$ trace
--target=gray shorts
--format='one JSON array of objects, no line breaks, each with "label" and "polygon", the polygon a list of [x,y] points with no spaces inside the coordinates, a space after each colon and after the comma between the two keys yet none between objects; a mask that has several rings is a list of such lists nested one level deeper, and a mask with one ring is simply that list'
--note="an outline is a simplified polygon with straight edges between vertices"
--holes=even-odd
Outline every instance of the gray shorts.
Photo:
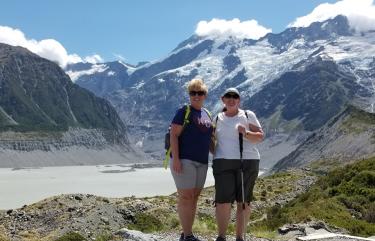
[{"label": "gray shorts", "polygon": [[171,172],[176,185],[177,189],[188,189],[197,188],[202,189],[204,186],[206,178],[208,168],[208,164],[205,164],[190,160],[186,159],[181,159],[182,167],[182,173],[177,174],[173,171],[172,166],[173,160],[170,161]]}]

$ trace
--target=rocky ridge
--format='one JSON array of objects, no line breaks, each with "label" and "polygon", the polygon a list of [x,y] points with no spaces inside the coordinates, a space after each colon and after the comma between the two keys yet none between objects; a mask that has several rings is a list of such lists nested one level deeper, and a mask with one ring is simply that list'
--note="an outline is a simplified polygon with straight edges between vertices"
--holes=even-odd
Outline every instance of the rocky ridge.
[{"label": "rocky ridge", "polygon": [[373,156],[375,152],[375,113],[368,113],[353,106],[349,106],[333,118],[332,118],[321,128],[315,131],[291,153],[279,161],[273,168],[274,171],[280,170],[284,170],[291,167],[299,167],[309,165],[311,162],[319,160],[331,160],[338,163],[344,163],[351,162],[352,160],[369,158]]}]

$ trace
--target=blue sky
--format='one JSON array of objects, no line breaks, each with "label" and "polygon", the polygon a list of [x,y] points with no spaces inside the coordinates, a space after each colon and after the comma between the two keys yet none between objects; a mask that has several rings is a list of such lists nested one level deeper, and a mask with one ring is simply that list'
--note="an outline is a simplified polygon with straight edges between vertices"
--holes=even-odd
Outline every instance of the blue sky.
[{"label": "blue sky", "polygon": [[[88,1],[70,0],[59,1],[43,0],[26,1],[16,0],[3,0],[1,4],[0,25],[19,30],[29,39],[40,41],[44,39],[53,39],[59,42],[69,54],[76,54],[82,57],[97,54],[106,61],[122,58],[124,62],[135,64],[139,61],[151,61],[164,57],[175,47],[194,33],[200,20],[210,21],[214,18],[226,20],[237,18],[241,21],[256,20],[258,24],[277,33],[281,32],[298,17],[304,16],[310,13],[319,5],[323,3],[336,3],[336,0],[210,0],[192,0],[188,1],[170,0],[138,0],[132,1],[118,0],[106,1],[92,0]],[[369,1],[372,5],[372,0],[356,0],[360,1]]]}]

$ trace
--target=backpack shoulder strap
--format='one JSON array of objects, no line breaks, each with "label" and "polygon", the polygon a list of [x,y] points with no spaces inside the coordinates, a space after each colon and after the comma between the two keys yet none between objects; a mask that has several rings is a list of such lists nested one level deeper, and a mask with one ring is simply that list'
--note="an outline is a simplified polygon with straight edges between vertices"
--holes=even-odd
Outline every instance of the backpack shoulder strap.
[{"label": "backpack shoulder strap", "polygon": [[189,122],[189,118],[191,111],[190,105],[186,105],[185,107],[185,111],[184,118],[183,127],[185,127],[188,123],[189,125],[190,120]]},{"label": "backpack shoulder strap", "polygon": [[217,120],[218,122],[220,113],[218,113],[215,119],[214,129],[215,128],[216,130],[217,124]]},{"label": "backpack shoulder strap", "polygon": [[245,114],[247,119],[248,119],[248,114],[247,110],[243,110]]},{"label": "backpack shoulder strap", "polygon": [[205,108],[202,108],[207,114],[209,117],[212,122],[212,116],[209,110]]}]

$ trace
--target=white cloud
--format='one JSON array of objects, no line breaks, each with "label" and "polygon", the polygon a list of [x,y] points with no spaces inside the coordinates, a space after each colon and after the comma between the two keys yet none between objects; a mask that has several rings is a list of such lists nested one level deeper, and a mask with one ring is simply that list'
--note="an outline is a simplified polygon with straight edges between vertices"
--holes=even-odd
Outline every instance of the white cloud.
[{"label": "white cloud", "polygon": [[32,39],[27,39],[22,31],[18,29],[14,29],[10,27],[4,26],[0,26],[0,42],[14,46],[20,46],[26,48],[32,52],[44,58],[48,59],[57,63],[63,68],[68,64],[82,62],[99,61],[103,62],[103,59],[98,55],[89,56],[84,58],[84,61],[78,54],[68,54],[66,50],[61,43],[53,39],[46,39],[39,41]]},{"label": "white cloud", "polygon": [[239,38],[243,38],[258,39],[270,32],[272,32],[272,29],[268,29],[258,24],[257,20],[250,20],[242,22],[237,18],[230,20],[217,19],[215,18],[208,22],[206,21],[200,21],[197,26],[195,33],[199,36],[211,36],[218,37],[225,36],[223,37],[231,36]]},{"label": "white cloud", "polygon": [[321,4],[314,9],[311,13],[305,16],[299,17],[292,23],[287,26],[292,27],[305,27],[309,26],[312,22],[321,22],[335,17],[338,15],[343,15],[348,17],[349,22],[350,26],[358,31],[366,31],[375,29],[375,9],[374,0],[343,0],[332,4],[328,3]]},{"label": "white cloud", "polygon": [[95,55],[88,56],[84,58],[84,62],[93,63],[91,64],[103,63],[104,61],[101,57],[101,56],[97,54],[93,54]]}]

